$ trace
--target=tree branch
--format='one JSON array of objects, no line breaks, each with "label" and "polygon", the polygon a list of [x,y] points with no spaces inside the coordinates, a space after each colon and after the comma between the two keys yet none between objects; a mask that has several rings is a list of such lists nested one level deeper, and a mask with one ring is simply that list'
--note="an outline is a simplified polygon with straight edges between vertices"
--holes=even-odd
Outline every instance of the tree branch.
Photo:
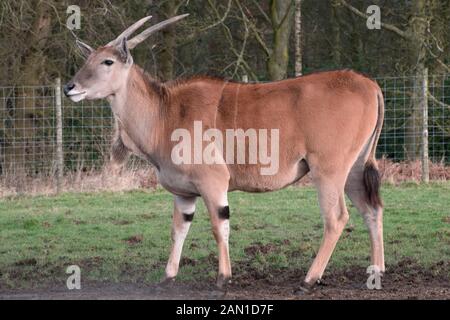
[{"label": "tree branch", "polygon": [[[381,27],[385,29],[395,33],[399,36],[408,40],[414,40],[413,36],[408,32],[402,30],[392,24],[380,22]],[[340,0],[340,4],[341,4],[352,12],[356,15],[362,18],[367,19],[370,17],[366,14],[349,4],[344,0]]]},{"label": "tree branch", "polygon": [[[234,46],[232,34],[230,30],[223,20],[220,24],[221,24],[224,30],[225,36],[230,46],[230,49],[237,58],[237,59],[241,59],[242,58],[240,54],[235,48]],[[253,79],[257,81],[258,79],[248,64],[244,59],[240,60],[246,71]],[[211,1],[212,0],[207,0],[208,3],[211,8],[218,19],[220,15],[215,6]]]},{"label": "tree branch", "polygon": [[267,45],[257,29],[256,25],[248,18],[241,5],[239,1],[240,0],[235,1],[242,14],[242,15],[244,22],[249,24],[250,28],[253,32],[257,41],[260,45],[266,54],[266,55],[270,57],[271,51]]},{"label": "tree branch", "polygon": [[211,25],[204,28],[200,30],[200,32],[204,32],[208,30],[217,26],[218,25],[223,23],[226,19],[227,18],[230,11],[231,7],[232,0],[229,0],[226,11],[222,17],[217,21]]},{"label": "tree branch", "polygon": [[269,24],[273,24],[272,23],[269,17],[259,4],[258,1],[254,0],[252,0],[252,1],[258,9],[260,13],[261,13],[267,23],[268,22]]},{"label": "tree branch", "polygon": [[445,108],[449,108],[450,110],[450,105],[447,104],[438,100],[437,98],[428,91],[428,96],[432,101],[440,106]]},{"label": "tree branch", "polygon": [[213,28],[219,25],[224,23],[224,21],[228,18],[231,7],[232,0],[229,0],[226,11],[222,17],[218,16],[218,20],[212,24],[196,31],[187,37],[186,36],[184,41],[178,45],[178,47],[182,47],[195,41],[199,36]]},{"label": "tree branch", "polygon": [[431,49],[428,45],[425,45],[425,47],[431,56],[448,72],[450,72],[450,67],[447,65],[440,59],[438,57]]}]

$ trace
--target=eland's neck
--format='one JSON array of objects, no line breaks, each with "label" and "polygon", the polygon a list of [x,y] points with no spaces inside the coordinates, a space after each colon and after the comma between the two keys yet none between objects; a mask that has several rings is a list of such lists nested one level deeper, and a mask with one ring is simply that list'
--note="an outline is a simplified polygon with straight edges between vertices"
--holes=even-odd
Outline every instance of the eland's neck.
[{"label": "eland's neck", "polygon": [[139,66],[133,65],[129,73],[125,84],[119,92],[109,98],[114,115],[119,123],[120,129],[125,131],[125,132],[142,154],[145,154],[151,162],[156,165],[158,161],[157,152],[161,130],[161,127],[164,122],[161,118],[161,109],[163,105],[162,90],[164,90],[161,84],[150,78]]}]

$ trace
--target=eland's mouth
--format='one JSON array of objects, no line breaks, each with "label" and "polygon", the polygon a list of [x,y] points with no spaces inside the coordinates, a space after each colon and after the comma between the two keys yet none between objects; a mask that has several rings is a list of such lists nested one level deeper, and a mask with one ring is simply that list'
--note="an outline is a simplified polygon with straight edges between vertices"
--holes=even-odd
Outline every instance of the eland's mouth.
[{"label": "eland's mouth", "polygon": [[84,99],[86,95],[86,91],[81,91],[83,92],[69,92],[69,93],[65,95],[73,101],[76,102],[78,102]]},{"label": "eland's mouth", "polygon": [[85,91],[81,92],[79,92],[71,93],[67,94],[68,98],[69,97],[85,94],[87,92]]}]

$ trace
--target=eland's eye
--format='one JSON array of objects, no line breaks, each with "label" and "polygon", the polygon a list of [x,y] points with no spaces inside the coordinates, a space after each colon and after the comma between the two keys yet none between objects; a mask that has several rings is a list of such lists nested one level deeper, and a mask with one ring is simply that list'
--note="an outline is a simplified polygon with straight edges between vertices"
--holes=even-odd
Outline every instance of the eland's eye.
[{"label": "eland's eye", "polygon": [[106,60],[105,60],[101,63],[106,65],[108,66],[110,66],[115,62],[113,61],[108,59]]}]

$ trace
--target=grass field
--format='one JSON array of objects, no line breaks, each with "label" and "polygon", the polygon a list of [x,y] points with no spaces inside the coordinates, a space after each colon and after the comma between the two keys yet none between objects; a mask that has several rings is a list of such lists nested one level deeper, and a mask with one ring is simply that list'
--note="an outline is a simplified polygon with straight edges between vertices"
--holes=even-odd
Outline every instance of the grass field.
[{"label": "grass field", "polygon": [[[172,196],[165,191],[157,190],[153,192],[99,193],[95,194],[65,194],[53,197],[15,197],[0,200],[0,289],[11,289],[45,287],[56,283],[64,284],[68,276],[65,272],[68,265],[80,265],[83,281],[155,283],[163,276],[165,263],[169,253],[172,204]],[[306,272],[319,245],[322,234],[322,223],[317,204],[316,192],[312,187],[290,188],[278,192],[262,194],[231,193],[229,197],[232,227],[230,241],[231,255],[235,276],[254,269],[264,275],[300,269]],[[387,268],[402,261],[408,261],[424,268],[442,265],[434,270],[450,278],[449,264],[450,258],[450,182],[425,186],[411,184],[398,187],[383,186],[382,192],[385,203],[385,236]],[[214,281],[217,268],[215,242],[210,231],[209,219],[203,204],[199,200],[193,224],[185,244],[179,279]],[[369,263],[369,245],[368,234],[359,215],[349,203],[351,218],[326,271],[338,270],[360,265],[362,274]]]}]

